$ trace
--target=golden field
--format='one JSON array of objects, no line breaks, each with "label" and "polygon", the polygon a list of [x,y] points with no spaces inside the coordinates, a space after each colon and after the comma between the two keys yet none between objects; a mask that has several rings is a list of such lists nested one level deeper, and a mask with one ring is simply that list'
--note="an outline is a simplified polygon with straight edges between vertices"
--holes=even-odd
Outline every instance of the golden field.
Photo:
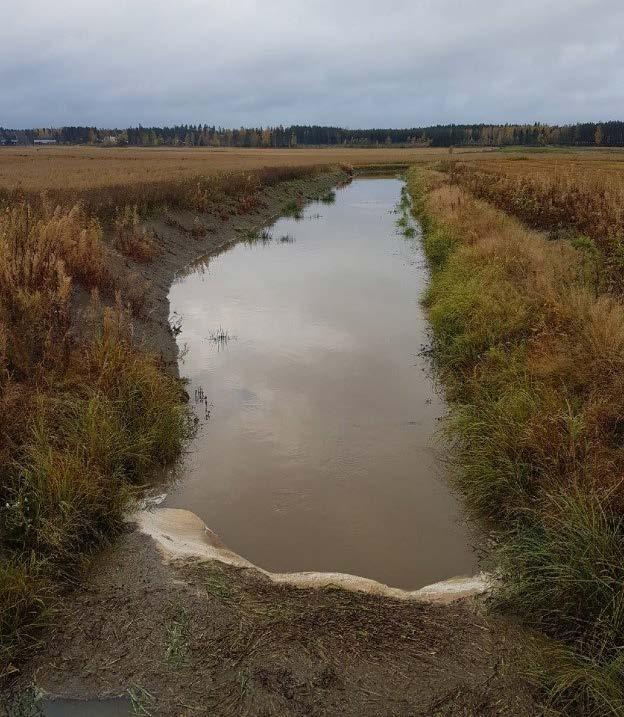
[{"label": "golden field", "polygon": [[451,155],[447,148],[343,148],[259,149],[217,148],[109,148],[74,146],[69,147],[19,148],[0,148],[0,189],[13,189],[19,187],[28,192],[50,189],[86,190],[123,184],[168,181],[230,171],[258,169],[264,167],[297,167],[345,163],[356,167],[374,164],[420,163],[452,158],[464,161],[477,161],[492,169],[516,175],[562,172],[601,174],[620,182],[624,176],[624,150],[590,150],[500,151],[490,148],[456,148]]},{"label": "golden field", "polygon": [[82,190],[121,184],[182,180],[222,172],[252,170],[267,167],[298,167],[344,163],[355,165],[413,162],[445,158],[449,150],[439,149],[303,149],[291,150],[216,148],[178,149],[70,147],[51,147],[47,148],[9,148],[0,150],[0,188],[14,188],[18,185],[27,192],[62,187],[73,190]]}]

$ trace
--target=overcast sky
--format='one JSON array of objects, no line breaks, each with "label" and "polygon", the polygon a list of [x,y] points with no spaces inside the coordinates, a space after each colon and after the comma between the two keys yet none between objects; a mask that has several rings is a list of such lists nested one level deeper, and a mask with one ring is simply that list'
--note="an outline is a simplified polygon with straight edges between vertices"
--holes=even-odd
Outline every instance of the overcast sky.
[{"label": "overcast sky", "polygon": [[624,118],[624,0],[602,0],[292,0],[110,0],[106,2],[87,0],[22,0],[2,10],[0,22],[0,126],[16,128],[73,124],[111,126],[205,123],[232,127],[283,124],[328,124],[352,127],[407,127],[439,123],[541,121],[555,123]]}]

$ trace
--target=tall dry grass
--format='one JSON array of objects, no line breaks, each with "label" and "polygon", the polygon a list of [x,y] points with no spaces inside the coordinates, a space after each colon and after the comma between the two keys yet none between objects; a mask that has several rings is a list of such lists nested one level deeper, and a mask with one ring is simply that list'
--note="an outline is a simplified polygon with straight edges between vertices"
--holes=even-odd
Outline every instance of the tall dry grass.
[{"label": "tall dry grass", "polygon": [[446,428],[454,446],[454,478],[470,512],[481,522],[490,538],[490,561],[499,581],[493,601],[548,638],[534,655],[533,674],[547,689],[552,705],[570,713],[598,715],[624,714],[624,663],[621,658],[624,630],[624,307],[618,298],[597,289],[594,271],[587,272],[588,250],[586,243],[567,240],[553,242],[455,184],[443,174],[411,171],[408,178],[415,209],[424,226],[424,245],[433,273],[425,301],[434,334],[434,354],[451,403]]},{"label": "tall dry grass", "polygon": [[305,164],[301,166],[258,167],[248,171],[224,171],[212,170],[204,174],[169,176],[165,173],[145,171],[140,177],[128,177],[121,171],[113,175],[111,182],[93,186],[86,182],[73,186],[65,181],[62,175],[44,176],[41,181],[33,183],[36,188],[26,189],[23,183],[0,185],[0,206],[13,206],[25,201],[39,214],[50,206],[72,207],[79,206],[86,215],[98,220],[105,228],[114,228],[116,222],[128,212],[135,212],[141,217],[181,210],[235,214],[248,212],[257,206],[259,190],[283,182],[306,178],[318,174],[338,165]]},{"label": "tall dry grass", "polygon": [[115,246],[123,255],[141,263],[151,262],[158,255],[158,249],[155,234],[140,226],[140,218],[138,207],[126,205],[123,209],[117,209],[114,222]]},{"label": "tall dry grass", "polygon": [[549,231],[554,238],[568,234],[582,234],[592,240],[604,256],[604,273],[605,288],[621,291],[624,287],[624,184],[622,172],[603,172],[589,171],[576,165],[557,165],[548,172],[541,171],[538,164],[532,173],[515,171],[515,165],[500,165],[495,169],[484,166],[478,167],[464,163],[445,163],[444,168],[451,180],[474,194],[515,215],[533,227]]},{"label": "tall dry grass", "polygon": [[[146,292],[131,276],[112,273],[111,265],[120,265],[116,251],[139,262],[151,261],[158,253],[157,237],[142,230],[141,219],[150,213],[180,209],[217,213],[224,218],[254,210],[261,201],[261,189],[289,180],[299,180],[322,171],[318,166],[264,168],[248,172],[214,173],[207,176],[159,179],[73,189],[56,185],[42,193],[13,189],[0,192],[0,505],[0,679],[11,671],[11,661],[34,644],[47,609],[96,549],[119,532],[125,509],[159,469],[175,460],[193,428],[181,384],[166,373],[157,357],[145,352],[133,342],[129,306],[141,308]],[[75,331],[71,299],[78,288],[92,292],[92,326]],[[106,296],[108,305],[102,312],[99,297]]]},{"label": "tall dry grass", "polygon": [[101,227],[81,206],[53,208],[45,197],[36,208],[23,201],[0,212],[0,475],[0,679],[12,671],[11,660],[35,643],[45,612],[66,582],[71,580],[90,554],[119,531],[126,507],[140,486],[160,467],[174,460],[191,428],[181,385],[165,373],[158,360],[133,344],[129,318],[119,295],[115,306],[104,310],[103,319],[78,343],[72,332],[71,299],[73,283],[94,291],[109,284]]},{"label": "tall dry grass", "polygon": [[[217,174],[245,174],[276,170],[280,172],[320,166],[334,166],[342,164],[356,166],[388,164],[393,165],[435,160],[447,156],[447,149],[391,148],[369,149],[340,148],[256,149],[221,148],[112,148],[68,146],[34,148],[0,148],[0,190],[19,187],[29,195],[56,189],[72,192],[97,190],[139,184],[179,183]],[[458,151],[458,156],[488,155],[480,150],[470,150],[470,155]]]}]

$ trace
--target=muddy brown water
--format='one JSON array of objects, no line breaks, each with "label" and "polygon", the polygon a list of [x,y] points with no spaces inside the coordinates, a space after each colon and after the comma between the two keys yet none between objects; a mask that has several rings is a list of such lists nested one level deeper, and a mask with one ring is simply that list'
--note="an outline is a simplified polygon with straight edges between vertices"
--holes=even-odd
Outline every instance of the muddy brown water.
[{"label": "muddy brown water", "polygon": [[395,208],[403,182],[394,178],[361,178],[340,189],[333,204],[314,202],[305,208],[302,219],[281,218],[258,241],[239,244],[217,256],[197,263],[176,280],[170,291],[172,318],[182,323],[177,342],[184,352],[180,367],[201,422],[186,459],[179,479],[164,504],[188,509],[198,514],[228,547],[270,571],[335,571],[365,576],[395,586],[411,589],[454,576],[472,574],[476,568],[472,542],[457,504],[444,479],[444,448],[437,434],[444,404],[432,381],[427,359],[419,354],[428,341],[428,324],[419,303],[428,278],[418,239],[407,240],[397,232]]}]

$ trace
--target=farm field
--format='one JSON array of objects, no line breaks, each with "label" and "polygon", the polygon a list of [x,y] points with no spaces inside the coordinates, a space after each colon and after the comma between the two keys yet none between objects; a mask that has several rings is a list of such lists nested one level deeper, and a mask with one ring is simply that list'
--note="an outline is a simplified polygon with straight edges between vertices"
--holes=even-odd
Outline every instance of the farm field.
[{"label": "farm field", "polygon": [[404,163],[442,158],[448,154],[448,150],[391,148],[387,149],[270,149],[206,148],[102,148],[86,147],[9,148],[0,150],[0,188],[14,188],[17,184],[27,191],[35,191],[63,186],[69,189],[89,189],[111,185],[175,180],[227,171],[243,171],[268,167],[298,167],[344,163],[355,165]]},{"label": "farm field", "polygon": [[49,189],[85,190],[123,184],[169,181],[228,171],[241,171],[270,167],[297,167],[345,163],[356,167],[375,164],[418,163],[449,159],[476,162],[494,170],[520,175],[560,171],[577,173],[606,174],[615,181],[624,181],[624,151],[587,149],[573,151],[562,149],[528,152],[524,149],[499,151],[491,148],[458,148],[450,155],[448,148],[305,148],[293,150],[284,149],[192,148],[104,148],[82,146],[76,147],[18,148],[0,148],[0,189],[14,189],[18,186],[27,192]]}]

